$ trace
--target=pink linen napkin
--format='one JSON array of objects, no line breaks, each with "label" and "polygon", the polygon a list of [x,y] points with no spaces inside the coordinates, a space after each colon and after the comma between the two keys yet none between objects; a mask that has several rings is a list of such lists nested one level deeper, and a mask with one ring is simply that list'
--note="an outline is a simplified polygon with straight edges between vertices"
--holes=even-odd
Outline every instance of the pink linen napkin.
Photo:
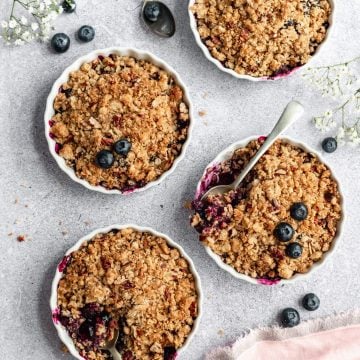
[{"label": "pink linen napkin", "polygon": [[286,328],[274,327],[264,328],[251,331],[243,335],[231,346],[216,349],[206,356],[206,360],[360,360],[360,310],[353,311],[320,319],[311,320],[304,322],[298,326],[290,329]]}]

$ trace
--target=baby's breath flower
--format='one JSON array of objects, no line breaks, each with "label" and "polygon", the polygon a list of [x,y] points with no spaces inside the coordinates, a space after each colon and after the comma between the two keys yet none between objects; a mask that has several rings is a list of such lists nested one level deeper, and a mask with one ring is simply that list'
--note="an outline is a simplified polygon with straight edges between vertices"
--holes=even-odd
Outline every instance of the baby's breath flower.
[{"label": "baby's breath flower", "polygon": [[360,92],[359,81],[360,77],[352,67],[352,65],[360,61],[360,56],[352,60],[338,64],[307,69],[303,74],[304,78],[318,89],[324,97],[330,96],[336,99],[341,104],[337,107],[326,111],[321,115],[313,118],[314,126],[321,131],[329,131],[337,127],[336,138],[339,145],[347,143],[354,146],[360,145],[360,118],[354,123],[353,117],[360,112]]},{"label": "baby's breath flower", "polygon": [[13,19],[11,19],[8,24],[9,24],[9,28],[12,29],[13,29],[17,26],[17,22]]},{"label": "baby's breath flower", "polygon": [[1,27],[3,30],[2,37],[7,46],[9,44],[21,45],[32,40],[37,39],[43,40],[48,39],[53,28],[52,23],[62,11],[62,7],[58,4],[58,0],[13,0],[13,9],[10,16],[9,21],[1,21]]}]

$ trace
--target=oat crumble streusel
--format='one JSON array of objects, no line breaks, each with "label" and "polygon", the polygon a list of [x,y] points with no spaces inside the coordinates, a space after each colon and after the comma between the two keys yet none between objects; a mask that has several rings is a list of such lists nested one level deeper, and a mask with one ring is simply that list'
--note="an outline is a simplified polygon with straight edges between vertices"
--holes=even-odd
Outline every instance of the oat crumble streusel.
[{"label": "oat crumble streusel", "polygon": [[66,328],[80,354],[88,360],[103,360],[112,358],[107,351],[98,349],[104,344],[105,339],[111,339],[115,328],[120,328],[120,337],[117,346],[124,360],[175,360],[176,350],[182,346],[190,333],[198,313],[198,297],[195,282],[188,263],[178,250],[169,246],[165,239],[146,232],[141,232],[128,228],[121,230],[113,230],[105,234],[99,234],[71,254],[58,287],[59,320]]},{"label": "oat crumble streusel", "polygon": [[221,62],[225,67],[233,70],[237,73],[256,77],[271,76],[288,72],[292,69],[307,63],[318,47],[324,41],[329,23],[329,18],[332,10],[329,0],[196,0],[191,9],[196,19],[199,35],[213,57]]},{"label": "oat crumble streusel", "polygon": [[[239,188],[224,195],[210,196],[207,200],[201,201],[201,196],[206,189],[200,193],[192,204],[195,211],[190,223],[200,234],[200,240],[220,256],[223,261],[239,272],[254,278],[263,279],[290,279],[295,273],[307,273],[313,264],[321,259],[330,248],[337,231],[338,224],[342,216],[341,201],[337,182],[332,178],[330,170],[314,155],[279,139],[258,162]],[[213,182],[208,188],[220,183],[230,184],[257,151],[265,139],[261,138],[250,142],[243,148],[237,149],[229,160],[223,162],[217,167]],[[288,223],[294,230],[293,239],[287,242],[281,242],[274,236],[274,230],[279,223]],[[290,216],[290,209],[293,203],[304,203],[309,211],[304,221],[298,221]],[[296,259],[289,257],[286,251],[287,245],[297,242],[302,248],[302,255]]]},{"label": "oat crumble streusel", "polygon": [[[180,153],[187,138],[190,121],[189,110],[184,98],[183,90],[169,73],[148,61],[113,54],[106,57],[101,56],[90,63],[83,64],[79,70],[71,73],[67,82],[62,85],[54,102],[55,114],[50,122],[50,134],[58,144],[56,150],[69,167],[73,168],[77,176],[95,186],[100,185],[108,189],[117,189],[121,191],[131,191],[157,179],[165,172],[169,170]],[[96,165],[96,157],[99,151],[112,151],[115,163],[108,170]],[[131,143],[131,149],[126,156],[116,154],[113,150],[115,142],[124,139]]]}]

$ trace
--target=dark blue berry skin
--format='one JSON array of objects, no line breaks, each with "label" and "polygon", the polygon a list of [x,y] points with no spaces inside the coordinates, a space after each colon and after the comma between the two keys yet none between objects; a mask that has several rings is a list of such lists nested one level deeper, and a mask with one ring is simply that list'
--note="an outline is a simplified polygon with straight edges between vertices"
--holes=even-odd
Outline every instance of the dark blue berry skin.
[{"label": "dark blue berry skin", "polygon": [[164,350],[164,360],[175,360],[176,356],[176,349],[173,347],[165,347]]},{"label": "dark blue berry skin", "polygon": [[297,326],[300,322],[300,318],[299,314],[297,310],[292,308],[287,308],[283,310],[281,314],[281,322],[284,327],[292,327]]},{"label": "dark blue berry skin", "polygon": [[306,219],[308,215],[308,209],[306,205],[303,203],[299,202],[293,204],[290,209],[290,214],[292,218],[298,221],[302,221]]},{"label": "dark blue berry skin", "polygon": [[131,142],[126,139],[121,139],[114,144],[114,150],[117,154],[125,156],[128,154],[131,149],[132,145]]},{"label": "dark blue berry skin", "polygon": [[290,241],[294,234],[294,231],[291,225],[287,223],[283,222],[277,225],[274,231],[274,234],[277,239],[282,242],[286,242]]},{"label": "dark blue berry skin", "polygon": [[81,339],[84,340],[90,340],[94,338],[96,334],[96,326],[93,320],[85,320],[81,325],[78,331],[78,333]]},{"label": "dark blue berry skin", "polygon": [[288,244],[285,251],[287,256],[291,258],[295,259],[299,258],[302,254],[303,249],[299,243],[294,242],[289,244]]},{"label": "dark blue berry skin", "polygon": [[158,21],[160,14],[161,10],[159,4],[156,2],[147,2],[145,6],[143,12],[144,10],[144,14],[145,18],[151,22],[155,22]]},{"label": "dark blue berry skin", "polygon": [[63,53],[67,51],[69,49],[70,45],[70,39],[67,34],[62,33],[58,33],[54,35],[51,41],[51,46],[55,52],[59,53]]},{"label": "dark blue berry skin", "polygon": [[92,27],[88,25],[83,25],[78,31],[78,39],[84,42],[88,42],[92,41],[95,37],[95,29]]},{"label": "dark blue berry skin", "polygon": [[76,7],[76,2],[73,0],[64,0],[62,4],[62,9],[63,7],[64,12],[69,13],[73,13],[75,11]]},{"label": "dark blue berry skin", "polygon": [[318,309],[320,305],[320,300],[314,293],[310,293],[306,295],[305,295],[302,301],[302,304],[305,309],[309,311],[314,311]]},{"label": "dark blue berry skin", "polygon": [[109,151],[105,150],[101,150],[96,156],[96,163],[100,168],[107,169],[111,168],[114,162],[114,158],[113,154]]},{"label": "dark blue berry skin", "polygon": [[328,153],[333,153],[337,148],[337,142],[335,138],[330,137],[323,139],[322,146],[323,150]]}]

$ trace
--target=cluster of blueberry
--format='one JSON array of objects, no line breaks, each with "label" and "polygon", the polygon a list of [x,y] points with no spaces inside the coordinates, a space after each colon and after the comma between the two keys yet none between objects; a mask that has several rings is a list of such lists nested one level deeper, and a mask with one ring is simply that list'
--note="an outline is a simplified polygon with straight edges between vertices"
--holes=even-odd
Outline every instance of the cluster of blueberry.
[{"label": "cluster of blueberry", "polygon": [[[71,43],[70,38],[67,34],[63,33],[56,33],[52,38],[51,42],[51,46],[54,51],[58,53],[62,53],[66,52],[69,48]],[[84,25],[78,30],[77,35],[78,39],[83,42],[88,42],[92,41],[95,37],[95,32],[94,28],[88,25]],[[76,8],[76,4],[74,0],[66,0],[61,4],[65,12],[70,13],[74,12]]]},{"label": "cluster of blueberry", "polygon": [[[114,156],[112,152],[107,150],[102,150],[96,154],[96,165],[104,169],[109,169],[113,165],[115,160]],[[114,152],[119,155],[123,156],[127,156],[129,152],[131,149],[132,145],[130,141],[126,139],[121,139],[114,143],[113,148]]]},{"label": "cluster of blueberry", "polygon": [[[277,239],[282,242],[287,242],[291,240],[295,233],[293,227],[289,224],[285,222],[281,222],[275,227],[274,234]],[[308,215],[308,209],[304,203],[299,202],[293,204],[290,209],[290,214],[292,218],[298,221],[304,221]],[[292,242],[287,246],[286,251],[286,255],[294,259],[299,258],[302,254],[302,246],[296,242]]]},{"label": "cluster of blueberry", "polygon": [[[299,313],[296,309],[292,308],[287,308],[282,311],[281,316],[281,322],[283,326],[288,327],[292,327],[297,326],[300,322],[300,317]],[[308,293],[310,294],[305,295],[303,299],[302,300],[302,304],[305,309],[309,311],[314,311],[318,309],[320,305],[320,299],[313,293]]]}]

